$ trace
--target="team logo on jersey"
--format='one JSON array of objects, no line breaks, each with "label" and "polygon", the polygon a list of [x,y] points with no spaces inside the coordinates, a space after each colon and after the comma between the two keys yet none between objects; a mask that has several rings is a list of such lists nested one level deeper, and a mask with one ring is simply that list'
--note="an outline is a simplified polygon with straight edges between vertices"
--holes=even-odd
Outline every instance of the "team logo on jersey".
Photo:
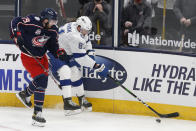
[{"label": "team logo on jersey", "polygon": [[[82,70],[83,74],[83,78],[84,86],[85,90],[92,91],[98,91],[109,90],[117,87],[119,86],[115,83],[109,78],[101,78],[101,77],[97,75],[97,73],[88,68],[83,67]],[[97,63],[104,63],[107,68],[109,68],[109,75],[117,80],[122,84],[126,81],[127,77],[127,72],[123,66],[119,63],[109,58],[101,56],[95,56],[96,62]]]},{"label": "team logo on jersey", "polygon": [[46,43],[50,37],[46,36],[36,36],[38,37],[34,37],[32,40],[33,46],[39,47],[43,47]]},{"label": "team logo on jersey", "polygon": [[41,33],[41,29],[37,29],[35,32],[36,35],[40,35]]}]

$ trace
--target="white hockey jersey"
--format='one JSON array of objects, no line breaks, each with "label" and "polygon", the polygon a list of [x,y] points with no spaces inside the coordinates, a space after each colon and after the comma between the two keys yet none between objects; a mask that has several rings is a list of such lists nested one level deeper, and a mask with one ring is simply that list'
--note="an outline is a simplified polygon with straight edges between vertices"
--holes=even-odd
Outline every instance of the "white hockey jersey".
[{"label": "white hockey jersey", "polygon": [[59,28],[59,47],[64,49],[68,55],[72,56],[79,65],[82,66],[93,68],[95,61],[87,55],[87,51],[90,50],[92,50],[92,45],[90,41],[88,40],[88,36],[83,36],[79,31],[78,33],[77,27],[75,22],[70,22]]}]

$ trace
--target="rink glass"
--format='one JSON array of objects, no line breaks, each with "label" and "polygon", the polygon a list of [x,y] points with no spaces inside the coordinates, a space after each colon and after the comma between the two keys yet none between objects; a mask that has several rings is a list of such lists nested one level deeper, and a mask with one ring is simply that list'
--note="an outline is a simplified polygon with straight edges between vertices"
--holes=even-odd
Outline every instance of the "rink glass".
[{"label": "rink glass", "polygon": [[9,26],[9,24],[11,20],[12,20],[15,15],[15,1],[13,0],[0,0],[0,40],[8,40],[10,39],[9,34],[9,30],[8,32]]},{"label": "rink glass", "polygon": [[[124,7],[126,7],[131,0],[118,0],[118,8],[114,8],[116,1],[114,0],[105,0],[108,9],[107,20],[103,23],[107,26],[104,30],[102,24],[100,20],[93,21],[93,27],[92,31],[89,36],[90,40],[92,41],[93,47],[106,47],[120,49],[118,48],[128,49],[154,51],[178,52],[187,54],[191,54],[195,53],[196,43],[195,37],[189,37],[182,27],[174,12],[174,4],[176,0],[147,0],[151,8],[150,28],[155,29],[156,30],[149,30],[157,33],[153,35],[138,36],[135,34],[130,34],[126,37],[127,41],[123,37],[123,30],[122,25],[124,24],[122,21],[122,12]],[[16,16],[25,16],[30,14],[34,14],[39,16],[41,11],[45,8],[51,8],[55,9],[58,13],[58,25],[59,27],[63,25],[68,22],[75,21],[79,14],[82,14],[82,7],[81,0],[19,0],[1,0],[0,3],[0,40],[11,40],[9,36],[8,28],[11,20]],[[118,15],[118,21],[115,21],[114,20],[114,16],[117,9]],[[135,47],[131,44],[135,42],[139,44]],[[114,25],[118,26],[118,30],[114,30]],[[192,28],[193,32],[196,32],[195,30],[196,28]],[[191,12],[196,12],[195,10]],[[118,24],[114,24],[118,22]],[[182,47],[182,43],[184,43]]]},{"label": "rink glass", "polygon": [[[64,25],[64,24],[68,22],[75,21],[78,16],[79,16],[79,12],[82,6],[79,2],[79,0],[70,0],[66,1],[60,0],[31,0],[25,1],[27,0],[22,0],[22,15],[24,16],[30,14],[34,14],[39,15],[40,11],[45,8],[52,8],[56,10],[58,14],[58,25],[59,27]],[[106,47],[104,46],[111,47],[112,47],[112,32],[113,24],[112,20],[113,6],[113,0],[110,0],[110,2],[106,4],[109,10],[107,17],[107,21],[105,23],[107,27],[107,29],[102,29],[102,24],[99,20],[95,21],[92,21],[93,25],[93,27],[89,37],[92,42],[93,46],[101,46]]]},{"label": "rink glass", "polygon": [[[175,0],[145,0],[149,3],[151,10],[151,27],[157,29],[156,35],[146,35],[142,36],[140,33],[139,36],[132,33],[124,39],[123,36],[123,29],[122,24],[123,26],[122,20],[123,16],[122,15],[123,8],[124,8],[129,5],[129,2],[133,0],[121,0],[120,3],[121,7],[120,8],[120,14],[121,24],[119,24],[120,32],[120,38],[119,47],[124,48],[131,48],[148,49],[159,50],[163,51],[176,52],[191,53],[195,53],[196,43],[195,39],[190,37],[185,32],[185,36],[183,40],[182,38],[185,31],[182,31],[182,26],[176,16],[174,12],[174,6]],[[132,45],[132,43],[136,43],[138,45],[136,46]],[[184,42],[184,46],[180,44]],[[134,39],[132,42],[132,38]]]}]

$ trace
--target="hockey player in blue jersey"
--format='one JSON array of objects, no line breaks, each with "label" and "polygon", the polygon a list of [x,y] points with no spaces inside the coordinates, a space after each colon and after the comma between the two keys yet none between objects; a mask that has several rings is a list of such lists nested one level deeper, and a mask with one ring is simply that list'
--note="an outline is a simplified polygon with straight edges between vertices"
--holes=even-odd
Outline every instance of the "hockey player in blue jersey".
[{"label": "hockey player in blue jersey", "polygon": [[[40,16],[30,15],[23,17],[17,17],[12,20],[10,26],[10,36],[14,41],[21,51],[21,59],[22,63],[25,68],[30,74],[33,79],[29,84],[29,85],[25,90],[18,93],[16,95],[19,99],[26,107],[30,108],[32,105],[30,100],[30,96],[34,93],[34,112],[32,117],[33,121],[33,125],[42,126],[46,123],[45,119],[42,115],[42,109],[44,101],[45,91],[47,87],[48,79],[48,60],[46,55],[47,49],[55,57],[63,60],[67,57],[63,49],[59,49],[58,38],[57,18],[57,14],[52,8],[47,8],[42,11]],[[43,67],[39,65],[42,63]]]},{"label": "hockey player in blue jersey", "polygon": [[[80,70],[80,67],[84,66],[93,69],[101,76],[106,77],[108,73],[108,69],[106,68],[104,64],[97,64],[95,60],[94,59],[94,50],[92,49],[92,45],[88,38],[88,34],[89,34],[92,28],[92,24],[90,19],[86,16],[81,16],[74,22],[68,23],[61,27],[60,26],[59,33],[59,44],[60,48],[64,49],[69,56],[70,58],[69,62],[65,62],[65,64],[68,64],[71,70],[71,73],[70,70],[64,65],[63,67],[63,63],[56,61],[51,54],[48,54],[49,58],[49,62],[51,65],[50,69],[51,69],[53,73],[60,82],[62,89],[63,98],[65,115],[69,115],[81,112],[81,108],[91,111],[92,109],[92,104],[86,100],[85,95],[82,79],[82,74]],[[72,102],[71,97],[72,96],[71,91],[71,87],[75,89],[76,96],[78,97],[79,103],[80,108],[74,103]],[[68,75],[70,72],[71,81],[69,80]]]}]

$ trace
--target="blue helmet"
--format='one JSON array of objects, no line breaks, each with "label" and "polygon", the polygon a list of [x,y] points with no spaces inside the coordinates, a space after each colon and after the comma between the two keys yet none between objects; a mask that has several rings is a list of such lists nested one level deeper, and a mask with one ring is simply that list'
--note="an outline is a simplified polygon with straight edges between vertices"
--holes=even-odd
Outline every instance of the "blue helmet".
[{"label": "blue helmet", "polygon": [[42,20],[46,19],[51,20],[49,19],[56,20],[57,20],[57,13],[54,9],[50,8],[45,8],[41,13],[41,18]]}]

